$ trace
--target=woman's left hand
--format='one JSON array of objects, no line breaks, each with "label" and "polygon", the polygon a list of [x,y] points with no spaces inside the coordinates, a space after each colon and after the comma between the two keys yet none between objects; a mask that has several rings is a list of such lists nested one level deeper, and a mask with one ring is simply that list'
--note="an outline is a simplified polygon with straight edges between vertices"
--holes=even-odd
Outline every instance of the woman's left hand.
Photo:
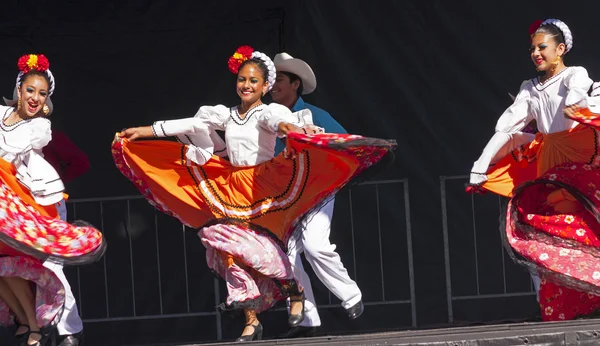
[{"label": "woman's left hand", "polygon": [[324,133],[323,129],[312,124],[308,124],[302,127],[299,127],[290,123],[281,122],[278,127],[278,133],[281,135],[286,135],[290,132],[292,132],[310,135]]},{"label": "woman's left hand", "polygon": [[301,128],[297,126],[290,123],[281,122],[278,126],[278,133],[281,135],[286,135],[291,132],[300,133],[306,133]]}]

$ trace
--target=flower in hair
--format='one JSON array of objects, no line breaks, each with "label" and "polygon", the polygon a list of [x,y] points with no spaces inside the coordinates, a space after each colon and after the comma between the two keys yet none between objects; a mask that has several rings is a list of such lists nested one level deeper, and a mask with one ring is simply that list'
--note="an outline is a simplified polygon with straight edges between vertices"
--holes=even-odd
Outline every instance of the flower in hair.
[{"label": "flower in hair", "polygon": [[18,67],[21,72],[26,73],[32,70],[36,70],[40,72],[46,72],[49,68],[49,62],[47,58],[43,55],[30,54],[26,54],[19,58],[18,63]]},{"label": "flower in hair", "polygon": [[536,20],[530,25],[529,30],[529,35],[531,39],[535,33],[540,26],[542,25],[543,21],[541,20]]},{"label": "flower in hair", "polygon": [[228,60],[228,68],[232,73],[237,74],[239,70],[239,68],[243,62],[250,59],[254,50],[251,46],[240,46],[235,52]]}]

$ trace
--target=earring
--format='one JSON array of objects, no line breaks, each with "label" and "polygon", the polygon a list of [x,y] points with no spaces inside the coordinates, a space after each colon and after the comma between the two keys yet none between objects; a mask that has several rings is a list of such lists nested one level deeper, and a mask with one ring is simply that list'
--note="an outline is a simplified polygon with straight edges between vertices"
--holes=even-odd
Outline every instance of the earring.
[{"label": "earring", "polygon": [[558,65],[561,59],[561,56],[560,55],[558,56],[553,60],[552,64],[554,65]]},{"label": "earring", "polygon": [[555,71],[558,66],[559,63],[561,59],[561,56],[557,56],[551,63],[552,67],[551,68],[553,72]]},{"label": "earring", "polygon": [[45,115],[47,116],[49,114],[50,110],[49,106],[46,104],[45,103],[42,109],[42,110],[44,114]]},{"label": "earring", "polygon": [[18,97],[17,108],[17,110],[20,110],[21,108],[21,99],[22,98]]}]

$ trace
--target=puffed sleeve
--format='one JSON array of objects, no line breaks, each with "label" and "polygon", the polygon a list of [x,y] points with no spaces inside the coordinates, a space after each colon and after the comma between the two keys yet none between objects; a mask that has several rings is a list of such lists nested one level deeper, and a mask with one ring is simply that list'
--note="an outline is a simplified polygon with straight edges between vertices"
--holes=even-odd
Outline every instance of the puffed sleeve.
[{"label": "puffed sleeve", "polygon": [[307,117],[312,122],[312,117],[309,110],[304,110],[293,113],[286,107],[276,103],[272,103],[267,106],[267,108],[259,115],[258,120],[262,127],[274,133],[278,133],[278,127],[281,122],[290,123],[300,127],[305,126]]},{"label": "puffed sleeve", "polygon": [[531,80],[526,83],[522,83],[521,88],[515,99],[513,104],[505,111],[499,119],[495,129],[496,133],[492,137],[484,149],[479,159],[475,162],[471,171],[470,184],[481,184],[487,180],[486,173],[489,166],[511,152],[518,147],[533,140],[535,135],[519,131],[527,126],[534,119],[529,110],[530,91],[532,86]]},{"label": "puffed sleeve", "polygon": [[40,150],[46,146],[50,142],[52,137],[51,124],[49,120],[44,118],[35,118],[30,124],[30,136],[29,140],[32,149],[36,150]]},{"label": "puffed sleeve", "polygon": [[528,124],[534,119],[529,109],[530,92],[533,85],[531,81],[523,82],[520,90],[511,106],[505,110],[497,122],[495,130],[497,132],[504,132],[508,133],[522,130]]},{"label": "puffed sleeve", "polygon": [[31,150],[40,151],[50,142],[52,134],[51,129],[51,124],[49,120],[44,118],[35,118],[28,123],[20,126],[15,129],[15,132],[4,138],[4,141],[0,142],[0,146],[3,150],[16,156],[18,155],[25,154]]},{"label": "puffed sleeve", "polygon": [[222,105],[218,105],[216,106],[202,106],[198,111],[194,117],[175,120],[162,121],[158,121],[153,124],[152,127],[153,132],[156,137],[166,137],[173,136],[196,133],[208,133],[215,130],[225,130],[225,123],[229,115],[229,108]]},{"label": "puffed sleeve", "polygon": [[563,81],[568,90],[564,106],[579,105],[583,107],[587,106],[587,102],[588,92],[593,83],[588,74],[586,69],[582,67],[570,67],[569,75],[565,77]]}]

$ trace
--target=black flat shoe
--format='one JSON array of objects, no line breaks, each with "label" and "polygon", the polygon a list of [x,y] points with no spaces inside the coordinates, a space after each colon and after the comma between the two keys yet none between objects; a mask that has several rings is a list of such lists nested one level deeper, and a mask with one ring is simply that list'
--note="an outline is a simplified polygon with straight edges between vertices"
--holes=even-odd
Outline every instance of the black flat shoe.
[{"label": "black flat shoe", "polygon": [[248,335],[243,335],[236,339],[237,342],[240,342],[253,341],[256,336],[256,340],[262,340],[263,328],[259,321],[258,325],[255,326],[251,324],[247,324],[246,326],[250,326],[254,328],[254,330],[252,334]]},{"label": "black flat shoe", "polygon": [[295,315],[290,314],[288,321],[288,322],[291,328],[296,327],[304,320],[305,316],[305,311],[304,313],[305,305],[305,296],[303,291],[301,299],[294,299],[290,298],[290,311],[291,309],[291,303],[294,302],[302,302],[302,309],[300,314],[293,314]]},{"label": "black flat shoe", "polygon": [[279,339],[297,338],[306,337],[314,337],[316,334],[316,327],[310,327],[298,326],[290,329],[285,333],[278,336]]},{"label": "black flat shoe", "polygon": [[359,317],[363,312],[364,310],[364,306],[362,300],[358,302],[358,303],[351,307],[346,310],[350,319],[355,319]]}]

